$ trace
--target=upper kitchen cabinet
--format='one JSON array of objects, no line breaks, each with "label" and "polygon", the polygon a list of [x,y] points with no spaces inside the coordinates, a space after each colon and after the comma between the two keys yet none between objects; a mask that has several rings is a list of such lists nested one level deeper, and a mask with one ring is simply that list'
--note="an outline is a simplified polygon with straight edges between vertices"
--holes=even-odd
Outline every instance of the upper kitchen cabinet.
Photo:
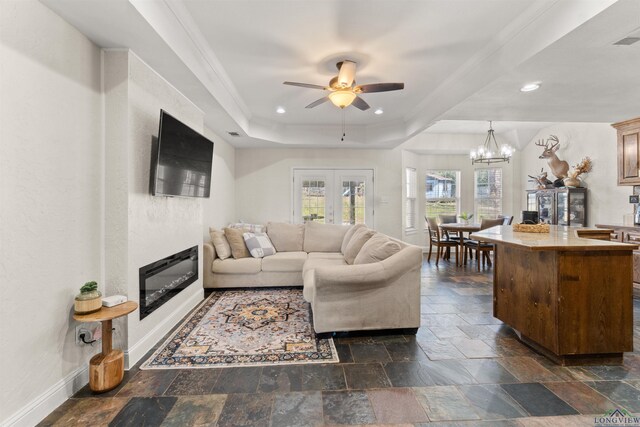
[{"label": "upper kitchen cabinet", "polygon": [[640,185],[640,117],[611,125],[617,130],[618,175],[618,185]]}]

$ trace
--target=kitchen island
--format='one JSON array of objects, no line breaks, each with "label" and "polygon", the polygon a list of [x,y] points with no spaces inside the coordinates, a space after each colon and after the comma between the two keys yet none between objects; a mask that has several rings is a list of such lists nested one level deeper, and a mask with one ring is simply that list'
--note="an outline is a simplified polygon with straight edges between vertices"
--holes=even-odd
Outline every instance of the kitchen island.
[{"label": "kitchen island", "polygon": [[559,364],[620,363],[624,351],[633,351],[632,254],[637,245],[578,237],[577,227],[551,226],[550,233],[532,233],[514,232],[510,226],[499,226],[471,234],[472,239],[495,244],[493,303],[494,316],[515,329],[521,340]]}]

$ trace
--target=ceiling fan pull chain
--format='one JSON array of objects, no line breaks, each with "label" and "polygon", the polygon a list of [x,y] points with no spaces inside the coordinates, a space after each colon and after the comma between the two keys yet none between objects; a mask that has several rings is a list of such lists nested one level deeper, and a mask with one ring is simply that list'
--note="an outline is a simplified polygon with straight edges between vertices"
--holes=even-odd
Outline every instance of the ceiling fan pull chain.
[{"label": "ceiling fan pull chain", "polygon": [[342,136],[341,141],[344,141],[344,139],[346,135],[345,115],[345,111],[346,110],[342,109],[342,129],[343,133]]}]

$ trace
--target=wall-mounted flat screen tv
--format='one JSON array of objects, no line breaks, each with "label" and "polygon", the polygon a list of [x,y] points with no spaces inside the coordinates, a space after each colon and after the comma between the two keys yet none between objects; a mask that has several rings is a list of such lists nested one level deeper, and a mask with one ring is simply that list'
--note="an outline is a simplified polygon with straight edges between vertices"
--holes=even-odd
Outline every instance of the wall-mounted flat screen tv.
[{"label": "wall-mounted flat screen tv", "polygon": [[152,173],[152,195],[158,196],[200,197],[209,198],[210,192],[214,143],[196,131],[192,129],[163,110],[161,110],[156,159]]}]

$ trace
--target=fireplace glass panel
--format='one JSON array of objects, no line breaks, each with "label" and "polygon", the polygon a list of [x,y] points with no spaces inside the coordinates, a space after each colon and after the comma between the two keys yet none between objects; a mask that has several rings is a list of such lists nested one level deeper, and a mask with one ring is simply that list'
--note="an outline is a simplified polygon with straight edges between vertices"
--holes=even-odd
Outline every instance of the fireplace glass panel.
[{"label": "fireplace glass panel", "polygon": [[139,269],[140,287],[140,319],[142,319],[150,314],[192,283],[198,279],[198,246],[193,247],[147,265]]}]

